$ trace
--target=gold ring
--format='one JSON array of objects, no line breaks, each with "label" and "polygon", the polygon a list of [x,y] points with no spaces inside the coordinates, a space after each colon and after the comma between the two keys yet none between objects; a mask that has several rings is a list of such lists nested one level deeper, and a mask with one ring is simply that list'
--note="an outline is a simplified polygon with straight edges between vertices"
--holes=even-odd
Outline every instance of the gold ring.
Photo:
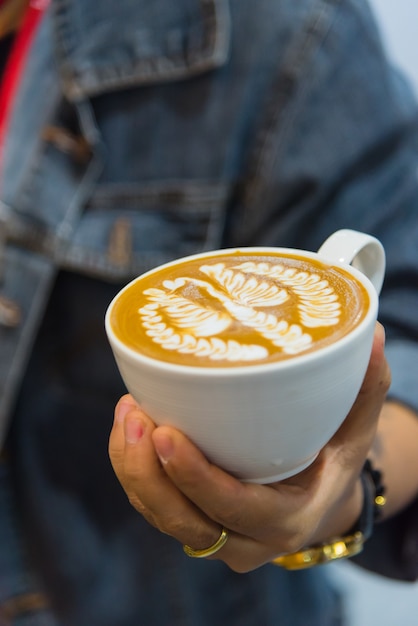
[{"label": "gold ring", "polygon": [[210,556],[214,554],[220,550],[224,546],[228,539],[228,533],[227,529],[223,528],[219,537],[215,543],[206,549],[196,550],[187,545],[183,545],[183,549],[186,554],[190,557],[195,558],[205,558]]}]

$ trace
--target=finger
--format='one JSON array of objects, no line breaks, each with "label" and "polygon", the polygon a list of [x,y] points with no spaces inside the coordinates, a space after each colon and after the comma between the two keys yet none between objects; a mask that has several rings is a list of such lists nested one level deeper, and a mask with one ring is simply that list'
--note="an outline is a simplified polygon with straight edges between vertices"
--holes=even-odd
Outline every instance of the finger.
[{"label": "finger", "polygon": [[[269,542],[274,538],[282,542],[297,536],[299,524],[292,518],[292,510],[300,507],[307,493],[297,487],[285,488],[278,484],[273,486],[243,483],[209,462],[190,440],[177,430],[167,427],[159,427],[153,433],[153,442],[166,472],[182,493],[211,519],[240,535],[261,542]],[[278,520],[282,526],[278,534]]]},{"label": "finger", "polygon": [[[152,438],[154,431],[159,430],[142,419],[140,427],[129,423],[139,417],[130,412],[125,418],[125,460],[124,464],[125,486],[130,500],[149,522],[161,531],[196,550],[207,549],[217,541],[222,531],[223,525],[206,514],[179,489],[165,470],[166,460],[157,456]],[[248,538],[239,536],[228,529],[229,533],[227,544],[214,555],[208,558],[225,560],[232,563],[239,555],[239,562],[248,551],[247,544],[255,544]],[[256,545],[253,546],[254,555],[250,561],[259,564],[260,557]],[[244,568],[248,569],[248,560],[245,560]],[[184,438],[178,431],[171,430]]]},{"label": "finger", "polygon": [[125,443],[124,426],[125,415],[130,411],[139,408],[131,395],[127,394],[120,398],[115,408],[114,420],[109,439],[108,450],[111,463],[114,470],[118,478],[122,475]]},{"label": "finger", "polygon": [[[390,372],[384,354],[385,333],[382,326],[377,323],[368,368],[359,393],[353,407],[337,432],[323,448],[314,463],[300,474],[283,482],[288,485],[296,483],[305,487],[310,496],[310,508],[312,519],[318,519],[318,533],[324,533],[325,538],[329,534],[327,529],[344,525],[345,515],[350,516],[356,509],[359,499],[360,487],[359,478],[362,466],[374,439],[380,414],[390,381]],[[353,505],[347,509],[347,503],[353,503]]]},{"label": "finger", "polygon": [[322,471],[322,478],[318,483],[320,488],[316,500],[320,510],[324,507],[324,502],[331,502],[336,497],[337,501],[347,493],[352,492],[356,484],[366,457],[371,447],[375,437],[378,421],[390,381],[390,371],[384,355],[384,348],[385,336],[383,327],[377,323],[369,365],[362,386],[355,402],[347,417],[339,429],[322,451],[313,467],[318,464]]},{"label": "finger", "polygon": [[359,398],[378,392],[384,397],[387,392],[390,381],[390,371],[384,354],[385,344],[385,331],[383,326],[378,322],[376,324],[372,348],[371,354],[367,371],[359,394]]},{"label": "finger", "polygon": [[[109,441],[109,452],[113,467],[132,505],[147,521],[164,533],[169,534],[182,543],[189,545],[195,550],[204,549],[214,544],[218,538],[222,529],[220,525],[200,511],[179,491],[162,470],[160,462],[157,458],[153,446],[149,446],[149,439],[154,429],[153,423],[139,408],[130,395],[121,398],[115,410],[115,418]],[[251,542],[245,538],[240,538],[229,533],[227,550],[231,555],[246,553],[245,544]],[[254,554],[250,562],[241,563],[237,570],[247,571],[260,563],[259,549],[253,545]],[[223,548],[215,555],[209,558],[223,559],[225,550]]]},{"label": "finger", "polygon": [[366,454],[376,431],[378,419],[390,384],[390,370],[384,354],[385,334],[382,325],[378,323],[376,327],[371,355],[367,371],[362,386],[355,402],[347,418],[337,432],[331,443],[340,446],[348,443],[347,452],[358,447]]},{"label": "finger", "polygon": [[209,518],[178,489],[164,470],[156,453],[152,440],[152,434],[155,429],[153,422],[144,414],[139,411],[131,411],[125,416],[124,431],[125,436],[122,478],[122,483],[130,501],[141,514],[153,525],[161,531],[172,536],[182,543],[187,543],[196,549],[202,549],[214,544],[220,533],[219,524]]}]

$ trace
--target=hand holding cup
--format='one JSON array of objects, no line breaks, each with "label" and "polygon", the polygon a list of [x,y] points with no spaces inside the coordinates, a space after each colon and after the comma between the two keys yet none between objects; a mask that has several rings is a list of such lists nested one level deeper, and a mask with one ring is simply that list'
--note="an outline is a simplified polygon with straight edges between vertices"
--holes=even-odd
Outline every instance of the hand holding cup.
[{"label": "hand holding cup", "polygon": [[369,360],[378,308],[378,295],[384,276],[384,253],[381,244],[371,236],[353,231],[337,231],[316,253],[283,248],[248,248],[213,251],[178,260],[150,271],[131,282],[112,301],[106,315],[106,330],[121,374],[130,393],[157,425],[172,425],[188,436],[210,461],[243,481],[267,483],[285,479],[307,468],[342,424],[358,394]]}]

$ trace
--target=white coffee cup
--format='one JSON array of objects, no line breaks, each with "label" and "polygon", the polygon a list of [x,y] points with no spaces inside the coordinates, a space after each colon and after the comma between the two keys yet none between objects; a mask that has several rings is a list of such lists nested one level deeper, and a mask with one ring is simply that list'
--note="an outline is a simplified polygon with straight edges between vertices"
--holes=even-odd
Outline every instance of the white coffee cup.
[{"label": "white coffee cup", "polygon": [[[178,260],[150,271],[128,284],[111,302],[106,313],[105,327],[119,370],[128,390],[157,425],[168,424],[181,430],[199,447],[209,460],[245,482],[268,483],[284,479],[307,468],[340,426],[349,412],[360,389],[369,361],[378,309],[378,297],[385,273],[385,255],[381,243],[372,236],[352,230],[341,230],[330,236],[316,253],[285,248],[249,248],[230,250],[237,253],[251,252],[266,255],[294,255],[302,259],[320,261],[333,268],[340,268],[365,289],[368,299],[364,316],[356,326],[341,338],[315,350],[273,362],[230,366],[197,367],[152,358],[129,346],[118,337],[112,323],[112,312],[121,294],[136,285],[145,277],[150,277],[163,268],[174,268],[185,259]],[[208,263],[222,251],[213,251],[187,257]]]}]

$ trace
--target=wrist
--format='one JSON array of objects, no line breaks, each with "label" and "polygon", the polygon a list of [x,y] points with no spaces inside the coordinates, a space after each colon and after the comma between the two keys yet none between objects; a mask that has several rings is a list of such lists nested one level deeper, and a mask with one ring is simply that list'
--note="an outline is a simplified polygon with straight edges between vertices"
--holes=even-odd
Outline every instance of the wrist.
[{"label": "wrist", "polygon": [[351,532],[360,516],[362,511],[364,500],[363,485],[360,475],[351,485],[351,486],[343,491],[343,493],[329,511],[325,518],[321,521],[311,539],[311,544],[318,544],[328,541],[330,537],[336,537],[345,535]]},{"label": "wrist", "polygon": [[354,525],[344,534],[340,536],[334,536],[331,540],[319,542],[294,553],[283,555],[273,560],[273,563],[286,569],[301,569],[329,562],[337,559],[353,557],[361,552],[365,542],[371,536],[374,524],[382,515],[383,507],[385,503],[385,488],[383,484],[381,472],[373,467],[370,461],[366,459],[359,481],[361,488],[363,502],[360,515]]}]

